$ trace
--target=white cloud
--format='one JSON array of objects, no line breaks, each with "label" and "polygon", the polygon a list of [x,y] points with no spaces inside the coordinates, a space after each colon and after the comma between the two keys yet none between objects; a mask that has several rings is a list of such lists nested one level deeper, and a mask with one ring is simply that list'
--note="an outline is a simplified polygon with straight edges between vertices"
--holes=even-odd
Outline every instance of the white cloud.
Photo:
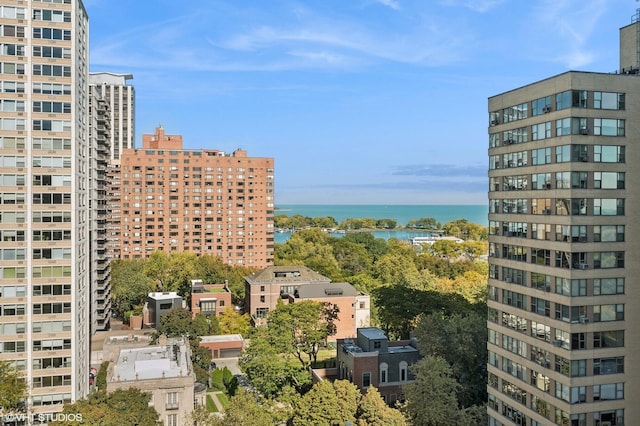
[{"label": "white cloud", "polygon": [[400,5],[398,1],[394,0],[375,0],[376,2],[380,4],[388,7],[395,10],[400,10]]},{"label": "white cloud", "polygon": [[494,8],[504,2],[504,0],[441,0],[440,4],[451,7],[464,7],[479,13],[484,13]]}]

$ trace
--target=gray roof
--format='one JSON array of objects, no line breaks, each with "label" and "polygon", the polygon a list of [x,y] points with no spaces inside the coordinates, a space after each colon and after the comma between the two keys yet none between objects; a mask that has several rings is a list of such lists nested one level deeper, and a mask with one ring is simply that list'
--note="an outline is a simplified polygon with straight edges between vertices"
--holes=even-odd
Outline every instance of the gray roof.
[{"label": "gray roof", "polygon": [[330,282],[330,279],[304,266],[298,265],[293,265],[291,266],[271,266],[266,268],[251,275],[245,277],[245,279],[249,284],[282,283],[295,283]]},{"label": "gray roof", "polygon": [[361,334],[370,340],[379,340],[381,339],[388,340],[387,336],[384,333],[380,328],[374,327],[367,327],[365,328],[358,328],[357,331],[360,335]]},{"label": "gray roof", "polygon": [[344,282],[336,283],[330,282],[328,283],[302,284],[298,287],[297,296],[301,299],[312,299],[330,297],[341,297],[348,296],[355,297],[358,293],[354,287],[349,283]]}]

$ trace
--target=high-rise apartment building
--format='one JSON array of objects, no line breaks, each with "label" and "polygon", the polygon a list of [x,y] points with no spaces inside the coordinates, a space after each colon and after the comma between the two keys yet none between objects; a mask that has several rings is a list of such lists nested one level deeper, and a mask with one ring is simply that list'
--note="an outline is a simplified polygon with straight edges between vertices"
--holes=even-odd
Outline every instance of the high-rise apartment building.
[{"label": "high-rise apartment building", "polygon": [[92,92],[106,101],[109,106],[109,134],[108,143],[110,147],[110,163],[118,163],[124,149],[135,148],[135,91],[133,86],[126,83],[134,77],[130,74],[121,74],[102,72],[100,73],[91,73],[89,76],[89,81]]},{"label": "high-rise apartment building", "polygon": [[108,141],[110,133],[109,106],[99,93],[90,90],[89,120],[90,140],[90,165],[89,170],[91,194],[89,199],[90,215],[90,258],[91,306],[90,313],[91,333],[110,329],[111,308],[110,262],[107,253],[107,215],[108,211],[107,198],[107,173],[109,161],[109,148]]},{"label": "high-rise apartment building", "polygon": [[640,222],[638,218],[640,178],[640,78],[637,74],[640,56],[640,25],[637,21],[621,30],[620,73],[568,72],[489,98],[489,238],[488,403],[489,425],[540,425],[603,426],[633,424],[640,419],[640,406],[635,402],[640,386],[640,321],[640,263],[634,260],[639,248]]},{"label": "high-rise apartment building", "polygon": [[61,404],[84,397],[89,392],[89,294],[90,290],[89,241],[89,157],[88,17],[81,0],[48,1],[22,0],[1,0],[0,6],[0,200],[0,359],[7,360],[24,372],[29,388],[28,408],[35,413],[55,412],[61,408]]},{"label": "high-rise apartment building", "polygon": [[158,249],[170,253],[186,251],[217,256],[228,264],[262,268],[273,263],[274,158],[248,157],[246,151],[239,149],[230,154],[215,150],[184,150],[180,135],[167,135],[160,126],[153,135],[143,135],[142,149],[125,149],[122,154],[120,167],[112,169],[111,198],[112,211],[109,226],[109,253],[112,258],[145,258]]}]

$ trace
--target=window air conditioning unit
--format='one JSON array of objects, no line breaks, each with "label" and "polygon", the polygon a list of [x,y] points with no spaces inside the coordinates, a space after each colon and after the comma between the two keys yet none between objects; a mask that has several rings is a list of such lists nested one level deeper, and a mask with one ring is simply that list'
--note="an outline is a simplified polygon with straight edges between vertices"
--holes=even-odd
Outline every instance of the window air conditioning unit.
[{"label": "window air conditioning unit", "polygon": [[585,127],[584,127],[580,129],[580,134],[583,135],[588,135],[589,133],[589,129]]},{"label": "window air conditioning unit", "polygon": [[547,105],[547,106],[544,107],[543,110],[544,113],[548,113],[551,112],[551,107]]},{"label": "window air conditioning unit", "polygon": [[514,144],[516,142],[512,139],[507,139],[506,141],[505,139],[505,144],[508,145]]},{"label": "window air conditioning unit", "polygon": [[588,160],[588,154],[586,153],[580,153],[579,159],[583,162],[587,162]]},{"label": "window air conditioning unit", "polygon": [[588,324],[589,322],[589,318],[586,316],[580,316],[579,321],[580,323],[584,324]]},{"label": "window air conditioning unit", "polygon": [[562,340],[558,339],[554,339],[553,341],[552,339],[552,344],[557,347],[558,347],[562,346],[563,342]]},{"label": "window air conditioning unit", "polygon": [[585,263],[580,263],[579,266],[579,268],[584,270],[585,269],[589,269],[589,265]]},{"label": "window air conditioning unit", "polygon": [[549,368],[550,366],[550,361],[542,361],[541,365],[544,367]]},{"label": "window air conditioning unit", "polygon": [[514,282],[513,281],[511,277],[506,277],[505,280],[505,282],[510,283]]},{"label": "window air conditioning unit", "polygon": [[499,124],[499,120],[498,119],[494,119],[491,121],[491,125],[497,125]]}]

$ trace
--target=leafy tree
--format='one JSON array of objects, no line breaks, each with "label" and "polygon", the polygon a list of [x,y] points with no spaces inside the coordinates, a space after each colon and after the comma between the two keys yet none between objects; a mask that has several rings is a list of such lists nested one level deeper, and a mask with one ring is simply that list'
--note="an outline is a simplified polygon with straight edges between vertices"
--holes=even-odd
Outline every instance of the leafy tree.
[{"label": "leafy tree", "polygon": [[460,244],[455,241],[451,240],[442,239],[434,242],[431,246],[430,250],[437,255],[451,260],[456,259],[463,253],[463,248]]},{"label": "leafy tree", "polygon": [[[346,420],[342,416],[342,410],[334,408],[339,406],[339,401],[334,387],[330,381],[322,381],[315,384],[310,391],[303,396],[292,420],[293,426],[320,425],[344,425]],[[353,412],[349,417],[353,420]]]},{"label": "leafy tree", "polygon": [[439,357],[447,361],[450,367],[452,376],[460,385],[457,397],[462,407],[470,407],[474,405],[482,405],[486,399],[487,361],[486,343],[487,339],[486,316],[475,312],[471,311],[464,314],[454,314],[445,316],[438,313],[422,316],[418,322],[414,335],[417,339],[419,349],[422,354]]},{"label": "leafy tree", "polygon": [[244,350],[239,362],[240,366],[256,389],[262,394],[268,397],[276,396],[288,385],[294,386],[297,390],[305,388],[311,379],[307,371],[303,369],[297,364],[293,365],[289,363],[286,357],[282,356],[266,329],[258,329],[252,337],[249,346]]},{"label": "leafy tree", "polygon": [[24,400],[27,395],[27,384],[25,379],[20,372],[13,367],[8,361],[0,361],[0,409],[3,409],[7,412],[11,412],[22,411],[24,404]]},{"label": "leafy tree", "polygon": [[275,249],[276,265],[304,265],[323,275],[333,280],[339,279],[342,274],[338,263],[334,256],[332,247],[329,243],[330,238],[327,234],[316,228],[304,230],[294,233],[285,244],[278,244]]},{"label": "leafy tree", "polygon": [[[336,333],[335,321],[337,317],[337,309],[328,304],[308,300],[285,305],[281,303],[269,316],[269,328],[271,335],[278,339],[281,344],[279,347],[295,355],[305,369],[310,369],[311,364],[316,362],[319,348],[326,345],[327,337]],[[307,354],[308,360],[304,359],[303,354]]]},{"label": "leafy tree", "polygon": [[474,260],[483,255],[488,253],[488,243],[485,241],[477,241],[466,241],[461,244],[463,250],[465,254]]},{"label": "leafy tree", "polygon": [[455,313],[464,313],[481,310],[486,312],[486,305],[476,305],[468,303],[460,294],[444,294],[434,291],[426,291],[396,286],[381,286],[373,291],[373,297],[377,307],[377,314],[381,325],[388,335],[402,339],[408,339],[417,322],[417,317],[421,314],[426,314],[438,312],[444,315],[451,315]]},{"label": "leafy tree", "polygon": [[317,217],[312,219],[312,226],[316,227],[325,228],[335,228],[339,225],[338,224],[334,217],[328,216],[324,217]]},{"label": "leafy tree", "polygon": [[239,388],[237,394],[230,399],[230,405],[225,409],[224,421],[222,424],[226,425],[245,426],[273,426],[273,419],[271,415],[259,405],[254,396],[243,388]]},{"label": "leafy tree", "polygon": [[337,380],[332,383],[338,401],[336,407],[339,417],[344,421],[350,421],[355,422],[355,415],[362,396],[360,390],[352,383],[346,380]]},{"label": "leafy tree", "polygon": [[109,362],[105,361],[101,363],[101,364],[96,376],[96,388],[99,390],[106,390],[107,384],[107,373]]},{"label": "leafy tree", "polygon": [[236,312],[234,308],[229,306],[218,316],[220,334],[240,334],[247,338],[252,328],[248,314],[241,314]]},{"label": "leafy tree", "polygon": [[406,401],[402,409],[410,420],[412,425],[419,426],[440,426],[459,425],[470,426],[474,425],[472,417],[458,407],[457,393],[460,386],[452,376],[451,370],[446,360],[435,356],[427,356],[411,367],[416,379],[414,382],[407,384],[403,387]]},{"label": "leafy tree", "polygon": [[119,318],[123,318],[125,313],[132,310],[136,306],[143,304],[146,300],[149,293],[155,291],[156,286],[154,280],[148,277],[144,272],[145,260],[141,259],[116,259],[111,262],[111,272],[112,300],[113,308]]},{"label": "leafy tree", "polygon": [[377,230],[378,229],[395,229],[397,226],[397,221],[393,219],[377,219],[375,225]]},{"label": "leafy tree", "polygon": [[390,252],[380,258],[373,267],[373,276],[384,284],[398,285],[403,287],[418,288],[422,285],[419,272],[413,259],[416,256],[408,257],[404,253]]},{"label": "leafy tree", "polygon": [[207,348],[199,346],[200,336],[208,335],[211,329],[211,326],[203,315],[198,314],[194,320],[190,311],[184,308],[174,308],[166,314],[161,317],[160,323],[154,336],[154,341],[161,335],[165,335],[168,337],[179,337],[183,336],[187,338],[189,342],[191,350],[191,358],[197,381],[206,384],[209,377],[208,371],[211,360],[211,351]]},{"label": "leafy tree", "polygon": [[447,223],[442,227],[448,235],[464,239],[479,240],[486,240],[488,237],[488,228],[478,224],[472,223],[465,219],[458,219]]},{"label": "leafy tree", "polygon": [[374,386],[370,386],[367,390],[366,394],[361,398],[356,410],[357,421],[357,425],[362,426],[404,426],[407,424],[404,415],[399,411],[388,406],[382,398],[379,392]]},{"label": "leafy tree", "polygon": [[415,220],[409,220],[405,228],[422,229],[427,229],[432,230],[441,229],[442,225],[434,218],[422,218]]},{"label": "leafy tree", "polygon": [[153,280],[157,283],[157,288],[162,291],[168,290],[169,272],[170,266],[169,255],[165,252],[161,250],[156,250],[147,258],[144,267],[144,274]]},{"label": "leafy tree", "polygon": [[333,252],[341,270],[348,276],[355,275],[367,271],[373,263],[373,257],[364,246],[344,238],[335,238],[336,242],[333,245]]},{"label": "leafy tree", "polygon": [[373,256],[374,261],[386,253],[389,249],[387,241],[381,238],[375,238],[372,233],[366,232],[356,233],[348,234],[339,239],[333,239],[336,240],[341,240],[355,243],[364,247],[368,253]]},{"label": "leafy tree", "polygon": [[[107,394],[104,390],[90,394],[87,399],[78,400],[75,404],[66,404],[62,412],[66,414],[82,414],[82,424],[107,426],[138,425],[143,426],[162,425],[157,412],[149,403],[152,396],[135,388],[119,389]],[[49,424],[72,426],[78,423],[74,421],[54,422]]]}]

